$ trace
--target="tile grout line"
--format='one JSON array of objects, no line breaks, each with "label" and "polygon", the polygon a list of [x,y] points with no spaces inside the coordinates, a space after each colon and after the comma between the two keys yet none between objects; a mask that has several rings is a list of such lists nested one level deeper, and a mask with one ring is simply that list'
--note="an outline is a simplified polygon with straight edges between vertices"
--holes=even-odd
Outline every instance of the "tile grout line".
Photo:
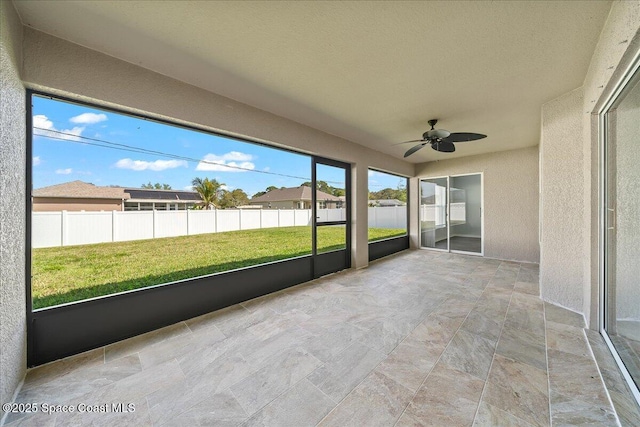
[{"label": "tile grout line", "polygon": [[618,415],[617,411],[610,394],[609,389],[603,378],[601,369],[598,363],[592,348],[591,343],[588,338],[585,331],[586,328],[581,328],[582,335],[586,342],[589,349],[590,355],[592,359],[595,364],[600,380],[606,394],[607,398],[615,416],[618,426],[621,426],[622,424]]},{"label": "tile grout line", "polygon": [[[336,405],[331,411],[316,424],[316,426],[320,425],[324,419],[326,419],[348,396],[368,378],[370,374],[378,368],[388,357],[397,348],[403,343],[414,330],[418,328],[418,326],[422,324],[426,319],[428,317],[443,304],[450,298],[447,298],[437,306],[419,322],[417,324],[391,351],[387,354],[385,358],[378,363],[357,385],[353,387],[349,393],[342,399]],[[404,413],[409,404],[413,399],[424,382],[433,369],[433,366],[421,384],[413,395],[413,396],[405,406],[402,412],[394,424],[395,425]],[[371,348],[367,345],[356,340],[358,342],[363,345],[364,345],[374,351],[378,351]],[[459,329],[462,325],[456,330],[456,331],[453,335],[451,341]],[[443,352],[444,354],[444,348],[442,352],[438,359],[439,360]],[[392,381],[397,382],[397,381],[391,378]],[[398,384],[402,386],[402,384]]]},{"label": "tile grout line", "polygon": [[[501,330],[495,345],[494,352],[491,363],[488,370],[486,378],[483,385],[483,389],[481,393],[472,423],[473,425],[477,419],[479,411],[487,386],[495,358],[497,351],[498,346],[503,332],[506,321],[507,316],[511,307],[512,298],[515,291],[515,284],[517,281],[517,274],[516,276],[516,281],[514,281],[514,289],[512,289],[511,294],[509,299],[509,303],[505,312],[502,322]],[[520,264],[518,274],[521,268]]]},{"label": "tile grout line", "polygon": [[[231,386],[224,390],[228,390],[231,395],[236,402],[238,402],[238,406],[243,410],[246,415],[246,418],[242,423],[238,424],[240,426],[246,424],[252,417],[255,413],[250,415],[242,405],[235,394],[231,389]],[[256,413],[258,412],[257,410]]]},{"label": "tile grout line", "polygon": [[[420,385],[414,393],[412,397],[406,405],[402,412],[394,424],[395,427],[399,421],[405,413],[408,407],[411,403],[417,394],[423,386],[441,359],[446,350],[462,327],[471,312],[475,308],[480,297],[478,297],[473,307],[469,311],[460,325],[452,335],[449,341],[438,357],[438,358],[423,380]],[[483,289],[483,294],[488,284],[488,282]],[[496,271],[497,274],[497,268]]]},{"label": "tile grout line", "polygon": [[543,312],[544,327],[545,337],[545,358],[547,370],[547,384],[549,416],[549,425],[553,427],[553,420],[551,406],[551,392],[550,375],[549,356],[549,352],[547,332],[546,305],[544,301],[541,297],[538,297],[542,300]]}]

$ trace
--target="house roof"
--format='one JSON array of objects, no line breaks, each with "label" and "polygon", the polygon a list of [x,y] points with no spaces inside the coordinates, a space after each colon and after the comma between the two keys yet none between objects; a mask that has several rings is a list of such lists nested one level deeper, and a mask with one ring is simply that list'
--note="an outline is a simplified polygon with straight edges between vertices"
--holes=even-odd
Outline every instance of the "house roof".
[{"label": "house roof", "polygon": [[368,203],[372,203],[382,207],[383,206],[403,206],[407,204],[397,199],[373,199],[368,201],[370,202]]},{"label": "house roof", "polygon": [[153,202],[176,201],[202,201],[198,193],[190,191],[129,188],[113,186],[98,186],[78,180],[70,182],[64,183],[36,189],[32,192],[34,197],[67,198],[88,198],[103,199],[132,200]]},{"label": "house roof", "polygon": [[120,200],[126,200],[130,198],[130,194],[126,193],[124,188],[120,187],[107,187],[97,186],[91,183],[88,183],[78,180],[70,182],[54,185],[33,190],[33,197],[75,198],[115,199]]},{"label": "house roof", "polygon": [[[300,187],[295,187],[276,189],[270,191],[261,196],[252,198],[249,203],[251,204],[269,202],[292,201],[311,201],[312,195],[310,187],[304,186],[298,186]],[[317,190],[316,196],[318,201],[340,201],[339,197]]]},{"label": "house roof", "polygon": [[131,199],[140,200],[168,201],[202,201],[200,195],[196,192],[191,191],[175,190],[140,189],[132,188],[126,188],[123,190],[130,194]]}]

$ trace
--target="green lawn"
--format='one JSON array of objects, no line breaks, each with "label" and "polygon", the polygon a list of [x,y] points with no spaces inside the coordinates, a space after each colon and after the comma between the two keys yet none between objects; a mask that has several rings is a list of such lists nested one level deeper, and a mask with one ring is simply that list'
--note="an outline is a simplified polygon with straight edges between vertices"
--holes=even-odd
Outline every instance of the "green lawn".
[{"label": "green lawn", "polygon": [[[262,229],[113,243],[34,249],[32,256],[32,296],[34,309],[180,280],[303,255],[311,253],[311,227],[287,227],[281,228]],[[344,245],[344,232],[342,227],[318,227],[319,251],[326,251],[339,248]],[[369,229],[369,241],[406,234],[403,229]]]}]

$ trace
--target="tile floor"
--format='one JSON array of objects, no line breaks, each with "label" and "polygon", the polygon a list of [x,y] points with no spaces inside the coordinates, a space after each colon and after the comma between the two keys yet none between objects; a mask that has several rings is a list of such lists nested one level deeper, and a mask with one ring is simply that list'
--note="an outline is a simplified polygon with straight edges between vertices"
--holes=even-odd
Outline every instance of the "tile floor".
[{"label": "tile floor", "polygon": [[339,273],[31,370],[16,401],[72,405],[134,404],[135,413],[101,412],[13,415],[7,419],[7,426],[129,425],[134,426],[316,426],[474,426],[620,425],[590,348],[602,344],[595,335],[585,335],[582,316],[542,302],[538,296],[538,265],[419,250],[406,252],[373,263],[366,269]]}]

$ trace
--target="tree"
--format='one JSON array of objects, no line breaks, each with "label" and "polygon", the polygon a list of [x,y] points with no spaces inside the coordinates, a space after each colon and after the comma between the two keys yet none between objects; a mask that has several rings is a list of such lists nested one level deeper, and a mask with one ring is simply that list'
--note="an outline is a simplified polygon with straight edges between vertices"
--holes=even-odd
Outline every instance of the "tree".
[{"label": "tree", "polygon": [[[318,180],[316,184],[318,190],[337,197],[344,196],[346,193],[344,189],[331,186],[326,181]],[[307,181],[300,185],[304,186],[311,187],[311,182]]]},{"label": "tree", "polygon": [[205,209],[212,209],[218,206],[219,198],[223,190],[221,188],[224,184],[219,182],[215,179],[210,180],[207,178],[202,179],[198,177],[192,180],[193,190],[199,193]]},{"label": "tree", "polygon": [[232,191],[223,190],[219,200],[219,207],[224,208],[234,208],[239,206],[248,204],[249,200],[248,195],[241,189],[235,189]]},{"label": "tree", "polygon": [[[273,186],[268,186],[264,191],[260,191],[254,194],[252,197],[253,198],[259,197],[273,190],[277,189],[277,187],[272,185]],[[286,187],[282,187],[280,188],[284,188]]]},{"label": "tree", "polygon": [[396,199],[403,202],[407,202],[407,192],[405,186],[399,183],[397,189],[387,188],[374,192],[369,192],[369,200],[387,200]]},{"label": "tree", "polygon": [[163,183],[157,183],[153,184],[150,182],[146,183],[148,184],[143,184],[142,183],[141,188],[146,189],[154,189],[167,190],[171,190],[172,188],[169,184]]}]

